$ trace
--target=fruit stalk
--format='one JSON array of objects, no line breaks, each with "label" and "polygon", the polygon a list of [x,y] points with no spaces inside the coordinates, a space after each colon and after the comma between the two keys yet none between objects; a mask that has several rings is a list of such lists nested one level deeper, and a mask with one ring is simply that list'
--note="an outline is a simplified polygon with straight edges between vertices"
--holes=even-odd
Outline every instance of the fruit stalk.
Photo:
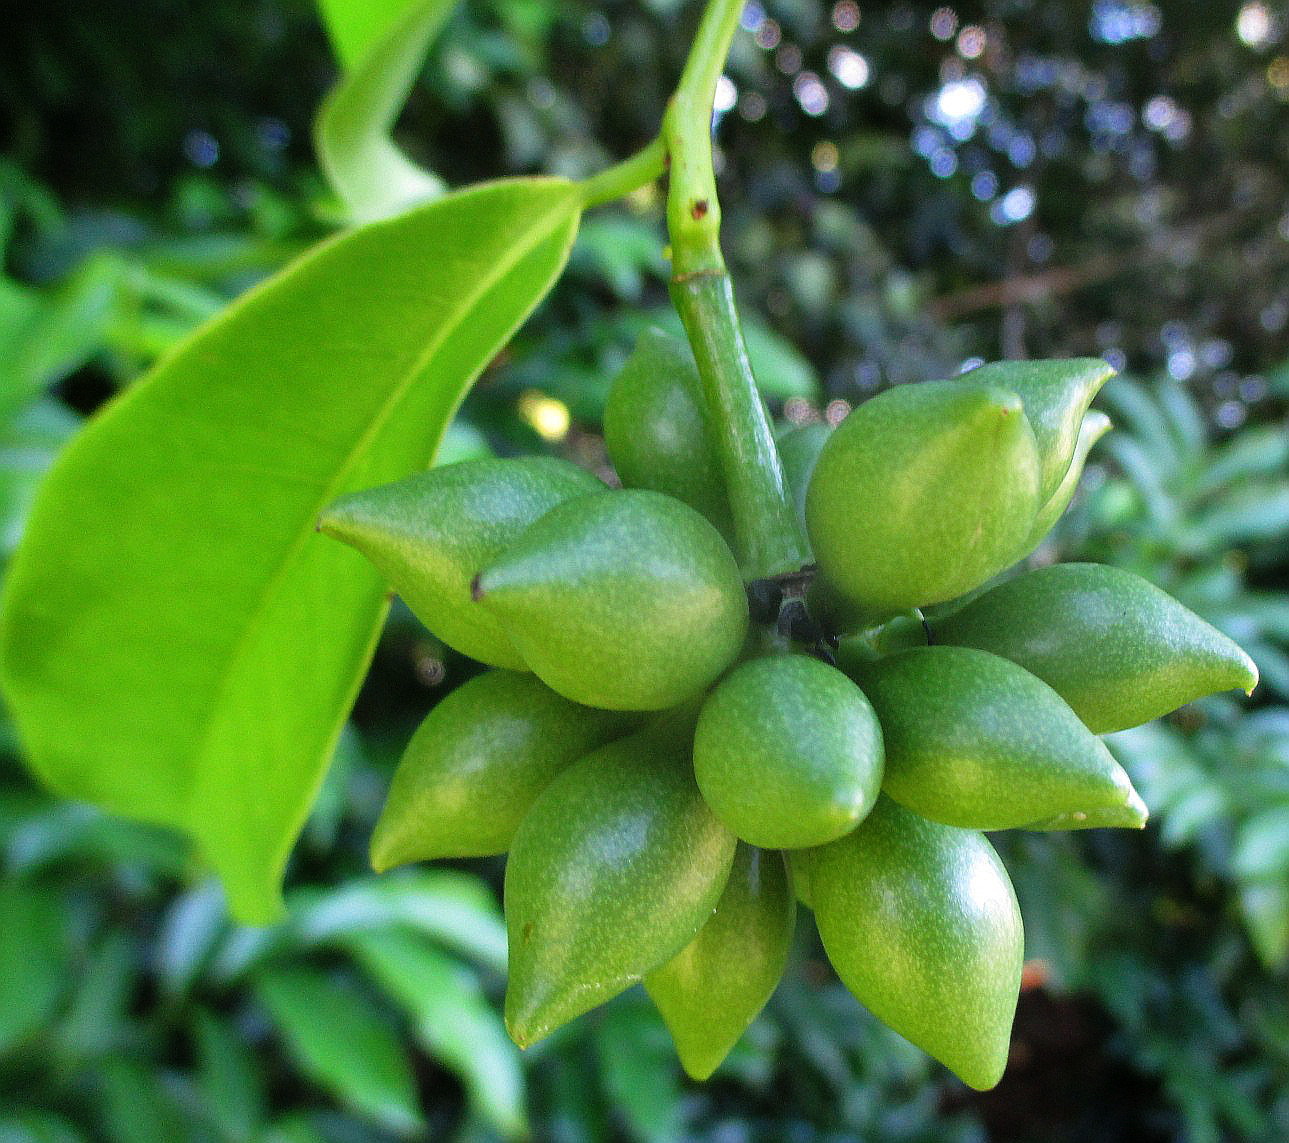
[{"label": "fruit stalk", "polygon": [[712,157],[711,120],[715,91],[742,8],[742,0],[709,0],[681,79],[662,123],[671,171],[667,214],[672,253],[671,295],[693,348],[711,422],[719,428],[720,458],[730,500],[743,575],[748,581],[796,573],[809,562],[809,549],[791,499],[768,419],[753,377],[735,307],[732,287],[719,244],[720,212]]}]

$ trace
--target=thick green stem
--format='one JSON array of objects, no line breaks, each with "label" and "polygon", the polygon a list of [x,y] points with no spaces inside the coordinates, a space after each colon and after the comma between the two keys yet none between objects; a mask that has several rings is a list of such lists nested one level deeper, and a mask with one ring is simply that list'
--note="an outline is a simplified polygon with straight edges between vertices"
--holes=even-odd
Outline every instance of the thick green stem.
[{"label": "thick green stem", "polygon": [[809,550],[788,489],[770,426],[749,363],[728,274],[719,245],[720,212],[712,158],[711,121],[715,90],[742,10],[743,0],[709,0],[679,85],[663,121],[663,136],[671,166],[667,217],[672,251],[672,296],[693,348],[712,425],[717,427],[723,473],[728,490],[744,576],[749,580],[785,575],[799,570],[809,562]]}]

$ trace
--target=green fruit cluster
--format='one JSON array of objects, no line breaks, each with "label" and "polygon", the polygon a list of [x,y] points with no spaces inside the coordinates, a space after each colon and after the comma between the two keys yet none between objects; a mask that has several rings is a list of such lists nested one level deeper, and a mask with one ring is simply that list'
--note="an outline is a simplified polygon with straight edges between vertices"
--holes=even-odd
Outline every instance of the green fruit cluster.
[{"label": "green fruit cluster", "polygon": [[798,898],[813,910],[824,946],[841,979],[876,1015],[979,1089],[1001,1077],[1021,975],[1024,935],[1011,883],[982,830],[1143,826],[1147,809],[1097,734],[1137,724],[1211,691],[1255,685],[1256,669],[1235,644],[1138,576],[1103,566],[1071,564],[1001,575],[1035,548],[1069,501],[1089,448],[1109,423],[1088,405],[1110,372],[1101,361],[996,364],[958,378],[892,389],[856,409],[834,433],[819,424],[790,430],[779,439],[786,475],[818,563],[804,574],[744,585],[730,542],[732,514],[694,364],[684,344],[650,330],[613,385],[605,418],[608,451],[626,488],[614,491],[565,461],[537,458],[466,461],[340,499],[319,526],[364,553],[440,640],[494,668],[455,690],[432,710],[403,756],[371,846],[377,869],[417,860],[508,854],[504,896],[511,954],[506,1024],[524,1046],[641,980],[670,1028],[685,1069],[700,1079],[712,1073],[768,999],[785,967]]}]

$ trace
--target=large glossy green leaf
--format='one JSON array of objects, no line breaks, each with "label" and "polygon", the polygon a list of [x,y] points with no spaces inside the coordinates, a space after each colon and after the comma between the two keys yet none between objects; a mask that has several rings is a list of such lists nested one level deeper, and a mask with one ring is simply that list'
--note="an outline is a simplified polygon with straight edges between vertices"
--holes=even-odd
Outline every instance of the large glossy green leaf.
[{"label": "large glossy green leaf", "polygon": [[108,409],[63,453],[37,499],[26,538],[9,568],[0,637],[0,676],[36,772],[57,790],[128,815],[184,828],[194,834],[224,880],[235,915],[246,921],[267,921],[279,910],[280,877],[367,661],[383,610],[385,589],[358,555],[313,532],[319,510],[341,493],[400,478],[424,466],[468,386],[547,290],[567,259],[580,211],[579,189],[563,179],[518,179],[483,185],[326,243],[228,309]]},{"label": "large glossy green leaf", "polygon": [[399,1134],[410,1134],[422,1124],[411,1065],[396,1028],[367,998],[325,974],[309,968],[275,969],[261,975],[256,990],[302,1071],[331,1091],[349,1106]]},{"label": "large glossy green leaf", "polygon": [[441,180],[409,159],[391,140],[390,131],[419,73],[426,48],[451,11],[454,0],[376,0],[364,3],[323,0],[321,7],[345,75],[323,103],[316,122],[315,139],[320,164],[355,221],[369,221],[393,215],[418,202],[439,196],[445,188]]}]

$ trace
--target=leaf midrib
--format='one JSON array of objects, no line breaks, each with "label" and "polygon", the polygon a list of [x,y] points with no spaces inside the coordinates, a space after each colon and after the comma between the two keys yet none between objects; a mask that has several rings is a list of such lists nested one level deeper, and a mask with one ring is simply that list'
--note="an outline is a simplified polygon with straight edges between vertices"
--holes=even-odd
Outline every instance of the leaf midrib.
[{"label": "leaf midrib", "polygon": [[[212,689],[215,699],[201,733],[200,745],[193,755],[198,767],[209,754],[211,737],[216,721],[215,712],[222,710],[238,664],[245,655],[253,631],[257,629],[270,599],[275,598],[292,564],[312,535],[307,527],[300,531],[269,578],[249,621],[232,645],[226,668],[220,672]],[[384,427],[393,411],[400,405],[418,377],[422,376],[446,339],[445,329],[455,329],[460,323],[460,318],[444,325],[391,393],[379,413],[360,436],[311,512],[314,517],[335,497],[355,465]],[[511,255],[497,263],[493,272],[482,277],[479,286],[467,295],[467,303],[458,309],[458,313],[466,312],[567,219],[562,219],[548,226],[531,231],[529,240],[511,247]],[[191,807],[187,804],[198,784],[195,771],[189,778],[184,794],[183,820],[189,823]],[[570,198],[576,201],[575,184],[569,183]]]}]

